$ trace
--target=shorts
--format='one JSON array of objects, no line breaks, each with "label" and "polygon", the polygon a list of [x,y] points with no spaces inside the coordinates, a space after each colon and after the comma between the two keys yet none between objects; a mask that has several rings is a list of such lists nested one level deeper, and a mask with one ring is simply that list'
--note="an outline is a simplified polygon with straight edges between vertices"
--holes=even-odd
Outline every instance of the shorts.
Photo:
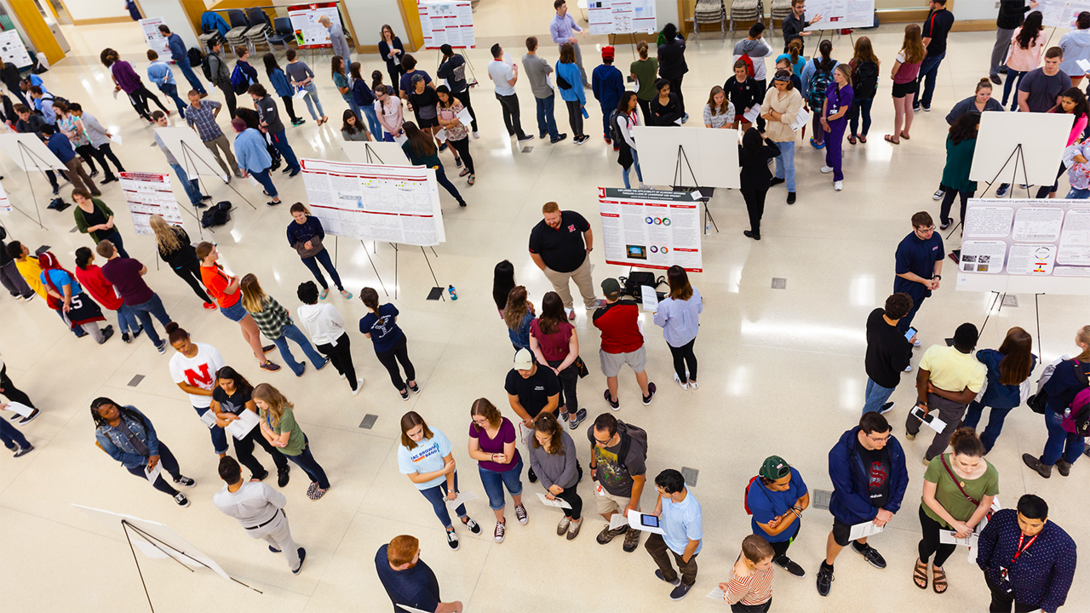
[{"label": "shorts", "polygon": [[242,300],[240,299],[233,305],[229,307],[221,307],[220,312],[226,317],[232,321],[239,322],[249,314],[242,305]]},{"label": "shorts", "polygon": [[834,540],[839,547],[846,547],[850,542],[850,534],[852,526],[844,523],[834,517],[834,522],[832,532]]},{"label": "shorts", "polygon": [[641,347],[637,351],[624,353],[608,353],[600,349],[599,352],[601,368],[606,377],[617,377],[623,364],[628,364],[636,374],[641,373],[645,370],[646,362],[646,354],[645,347]]},{"label": "shorts", "polygon": [[438,127],[439,123],[437,117],[429,119],[421,117],[417,114],[417,118],[419,122],[419,128],[424,129],[432,127]]},{"label": "shorts", "polygon": [[902,98],[910,94],[915,94],[918,90],[918,82],[914,80],[910,82],[901,84],[895,82],[892,89],[892,97],[897,98]]},{"label": "shorts", "polygon": [[593,497],[594,496],[597,512],[602,515],[607,515],[611,513],[623,511],[630,504],[631,498],[629,497],[616,496],[611,494],[603,488],[599,494],[598,490],[599,484],[596,482],[591,482],[594,489]]}]

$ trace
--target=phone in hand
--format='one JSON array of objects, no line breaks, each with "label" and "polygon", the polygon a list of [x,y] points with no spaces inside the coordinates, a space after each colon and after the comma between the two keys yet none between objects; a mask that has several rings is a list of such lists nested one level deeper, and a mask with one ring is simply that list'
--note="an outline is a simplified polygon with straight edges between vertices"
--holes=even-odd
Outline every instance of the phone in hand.
[{"label": "phone in hand", "polygon": [[905,336],[906,340],[911,341],[913,337],[917,334],[917,330],[913,327],[909,327],[908,331],[905,334]]}]

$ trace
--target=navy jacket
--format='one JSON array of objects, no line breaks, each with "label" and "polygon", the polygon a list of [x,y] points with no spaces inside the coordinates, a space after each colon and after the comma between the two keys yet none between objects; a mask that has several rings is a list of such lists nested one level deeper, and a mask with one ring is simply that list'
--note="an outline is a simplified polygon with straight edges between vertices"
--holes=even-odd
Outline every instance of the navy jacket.
[{"label": "navy jacket", "polygon": [[[962,100],[955,105],[945,118],[947,123],[951,125],[960,117],[965,114],[971,112],[978,112],[975,105],[975,95]],[[985,106],[984,112],[993,111],[1004,111],[1002,104],[997,100],[990,97]]]},{"label": "navy jacket", "polygon": [[184,42],[178,34],[172,32],[168,39],[168,44],[171,54],[171,58],[175,61],[186,59],[187,61],[188,57]]},{"label": "navy jacket", "polygon": [[375,98],[371,90],[363,79],[356,79],[352,86],[352,94],[354,102],[361,107],[368,106],[374,106]]},{"label": "navy jacket", "polygon": [[325,235],[322,225],[319,219],[313,216],[308,216],[304,224],[300,224],[294,221],[289,223],[287,229],[287,236],[289,243],[292,247],[297,249],[316,236],[320,239],[324,239]]},{"label": "navy jacket", "polygon": [[600,102],[603,113],[608,117],[611,111],[618,108],[621,97],[625,90],[624,79],[619,69],[611,65],[601,64],[592,71],[592,91],[595,98]]},{"label": "navy jacket", "polygon": [[[870,505],[869,494],[869,478],[862,460],[856,451],[857,437],[860,428],[856,426],[843,434],[839,441],[829,453],[829,472],[834,488],[830,503],[830,512],[843,523],[851,525],[873,520],[877,516],[878,508]],[[899,510],[909,481],[903,449],[897,439],[891,436],[886,446],[889,451],[891,466],[889,501],[883,508],[893,513]]]},{"label": "navy jacket", "polygon": [[1064,604],[1073,580],[1076,563],[1076,544],[1066,532],[1052,521],[1048,521],[1031,546],[1027,547],[1013,562],[1022,533],[1017,521],[1017,511],[1013,509],[1004,509],[995,513],[978,538],[977,564],[995,585],[1003,587],[999,567],[1007,568],[1009,583],[1017,602],[1054,613]]},{"label": "navy jacket", "polygon": [[[983,349],[976,352],[976,359],[987,367],[987,387],[980,401],[980,405],[996,408],[1004,408],[1008,409],[1017,407],[1020,403],[1020,392],[1019,385],[1004,385],[999,383],[1000,372],[999,367],[1001,362],[1005,356],[997,350],[989,349]],[[1036,367],[1037,361],[1036,356],[1031,356],[1031,371]]]},{"label": "navy jacket", "polygon": [[[1074,360],[1063,360],[1055,369],[1048,382],[1044,385],[1043,390],[1048,396],[1047,407],[1062,416],[1065,410],[1070,407],[1078,392],[1083,389],[1076,376]],[[1079,368],[1086,372],[1087,366],[1081,359]]]}]

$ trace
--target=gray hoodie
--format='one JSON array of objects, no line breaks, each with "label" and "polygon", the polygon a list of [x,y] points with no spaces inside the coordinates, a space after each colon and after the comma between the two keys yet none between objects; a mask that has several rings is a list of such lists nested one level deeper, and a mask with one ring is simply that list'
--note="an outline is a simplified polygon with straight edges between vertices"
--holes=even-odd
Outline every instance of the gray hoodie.
[{"label": "gray hoodie", "polygon": [[1063,52],[1063,61],[1060,67],[1063,72],[1071,77],[1082,76],[1088,72],[1077,66],[1077,60],[1090,60],[1090,30],[1071,30],[1062,36],[1059,45]]},{"label": "gray hoodie", "polygon": [[753,79],[761,81],[766,79],[766,71],[763,58],[772,53],[772,48],[762,37],[755,40],[743,39],[735,45],[733,53],[734,55],[733,61],[737,61],[743,54],[748,55],[752,61],[754,66],[754,72]]}]

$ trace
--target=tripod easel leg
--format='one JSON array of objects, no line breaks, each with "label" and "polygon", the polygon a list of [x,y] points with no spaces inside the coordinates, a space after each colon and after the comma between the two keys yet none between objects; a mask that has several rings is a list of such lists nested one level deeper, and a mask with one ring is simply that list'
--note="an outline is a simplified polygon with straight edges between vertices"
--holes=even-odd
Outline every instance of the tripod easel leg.
[{"label": "tripod easel leg", "polygon": [[[431,265],[426,251],[422,245],[421,250],[432,276],[435,283],[435,287],[441,287],[436,277],[433,269]],[[441,291],[440,295],[441,299],[445,301],[445,298]]]},{"label": "tripod easel leg", "polygon": [[[365,242],[361,239],[360,241],[364,252],[367,256],[379,281],[381,286],[383,289],[385,294],[389,296],[388,290],[385,287],[384,283],[381,278],[378,272],[374,262],[370,255],[367,251]],[[376,243],[377,246],[377,240]]]}]

